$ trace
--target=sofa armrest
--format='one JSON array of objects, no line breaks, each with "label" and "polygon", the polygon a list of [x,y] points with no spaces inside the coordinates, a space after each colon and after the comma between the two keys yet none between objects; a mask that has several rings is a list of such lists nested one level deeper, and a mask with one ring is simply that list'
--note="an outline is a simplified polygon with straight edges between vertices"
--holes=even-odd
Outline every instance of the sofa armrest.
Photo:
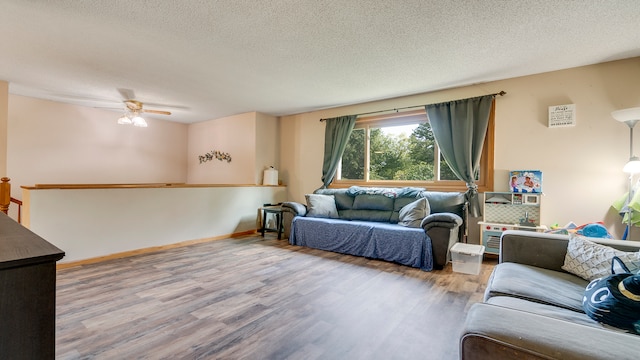
[{"label": "sofa armrest", "polygon": [[433,213],[424,218],[421,223],[421,227],[426,231],[433,227],[457,228],[462,225],[463,221],[461,217],[456,214],[452,213]]},{"label": "sofa armrest", "polygon": [[281,206],[283,211],[282,215],[283,231],[284,238],[288,239],[290,234],[291,226],[293,219],[297,216],[306,216],[307,212],[307,208],[306,205],[296,202],[283,202]]},{"label": "sofa armrest", "polygon": [[452,213],[435,213],[426,217],[422,220],[421,225],[431,240],[433,258],[435,269],[442,269],[447,263],[449,259],[449,251],[452,246],[459,241],[459,235],[460,227],[463,222],[461,217]]},{"label": "sofa armrest", "polygon": [[284,212],[285,211],[293,213],[296,216],[305,216],[307,212],[307,208],[306,205],[296,202],[283,202],[281,206]]},{"label": "sofa armrest", "polygon": [[466,360],[491,359],[634,359],[640,354],[640,336],[602,328],[587,326],[531,313],[478,302],[472,306],[467,315],[460,341],[460,358]]}]

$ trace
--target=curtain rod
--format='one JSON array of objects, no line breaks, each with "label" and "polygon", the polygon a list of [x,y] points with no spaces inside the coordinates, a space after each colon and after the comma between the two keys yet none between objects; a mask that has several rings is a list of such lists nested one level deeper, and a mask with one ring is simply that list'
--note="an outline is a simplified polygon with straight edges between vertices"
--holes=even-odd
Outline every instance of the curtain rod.
[{"label": "curtain rod", "polygon": [[[355,114],[355,116],[358,116],[367,115],[386,112],[395,111],[396,113],[401,110],[404,110],[416,108],[423,108],[428,105],[432,105],[430,104],[426,104],[424,105],[410,106],[406,107],[396,108],[384,110],[375,111],[363,113]],[[507,93],[504,91],[499,91],[501,92],[491,94],[483,95],[480,96],[503,96]],[[328,119],[325,118],[321,118],[320,123]],[[456,100],[450,100],[453,101],[458,101]],[[457,99],[460,100],[464,100],[462,99]]]}]

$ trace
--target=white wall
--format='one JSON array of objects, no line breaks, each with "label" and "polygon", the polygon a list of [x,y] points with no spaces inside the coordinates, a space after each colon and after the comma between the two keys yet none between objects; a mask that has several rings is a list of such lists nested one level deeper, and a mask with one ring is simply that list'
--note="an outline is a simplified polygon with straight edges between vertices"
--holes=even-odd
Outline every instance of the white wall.
[{"label": "white wall", "polygon": [[47,183],[64,183],[68,184],[89,183],[131,183],[186,182],[187,124],[147,118],[148,128],[141,128],[116,124],[119,113],[87,107],[78,106],[14,95],[9,95],[7,173],[12,180],[13,197],[20,198],[20,186]]},{"label": "white wall", "polygon": [[[570,221],[580,224],[602,220],[618,238],[622,235],[623,227],[618,216],[610,207],[611,203],[627,191],[627,177],[621,170],[629,155],[629,131],[626,125],[616,122],[610,115],[611,111],[622,108],[640,106],[640,58],[625,60],[435,92],[288,116],[281,118],[281,151],[281,179],[288,184],[288,196],[289,200],[304,201],[304,194],[312,191],[320,186],[324,141],[324,125],[318,119],[364,112],[441,102],[493,93],[504,90],[508,95],[496,99],[495,191],[508,191],[508,171],[520,169],[538,169],[543,171],[544,189],[542,223],[549,225],[556,223],[563,225]],[[570,128],[547,128],[547,111],[549,106],[575,103],[577,110],[577,126]],[[634,227],[631,238],[640,239],[640,229]],[[636,146],[635,154],[640,156],[640,149]]]},{"label": "white wall", "polygon": [[29,203],[26,213],[25,223],[32,231],[66,252],[66,256],[59,262],[64,263],[104,256],[144,248],[162,246],[192,240],[199,240],[251,231],[257,229],[258,209],[265,203],[283,202],[286,198],[285,187],[241,187],[116,188],[108,189],[61,189],[25,190]]}]

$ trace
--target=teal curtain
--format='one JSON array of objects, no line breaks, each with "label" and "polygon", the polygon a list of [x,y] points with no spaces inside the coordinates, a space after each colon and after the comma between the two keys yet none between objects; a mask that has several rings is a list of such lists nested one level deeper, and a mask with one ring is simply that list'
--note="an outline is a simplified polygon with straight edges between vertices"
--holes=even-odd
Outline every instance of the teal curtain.
[{"label": "teal curtain", "polygon": [[436,142],[443,156],[456,176],[466,183],[468,189],[466,195],[469,202],[469,215],[476,217],[482,215],[475,179],[478,173],[484,140],[486,135],[492,105],[495,95],[488,95],[480,97],[458,100],[445,103],[425,105],[426,110]]},{"label": "teal curtain", "polygon": [[323,184],[322,188],[326,188],[333,180],[336,174],[340,160],[343,154],[352,131],[355,125],[357,115],[348,115],[329,119],[326,119],[324,157],[322,172],[322,180]]}]

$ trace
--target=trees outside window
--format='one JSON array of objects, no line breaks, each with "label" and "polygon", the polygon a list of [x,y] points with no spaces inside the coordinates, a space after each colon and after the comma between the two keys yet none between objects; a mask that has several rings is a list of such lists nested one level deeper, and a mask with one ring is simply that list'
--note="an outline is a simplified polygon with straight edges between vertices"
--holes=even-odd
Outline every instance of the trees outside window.
[{"label": "trees outside window", "polygon": [[[396,186],[405,184],[409,186],[422,186],[434,190],[443,187],[465,189],[465,185],[455,176],[440,153],[431,128],[424,113],[418,114],[414,112],[409,116],[395,115],[393,119],[382,118],[358,120],[346,147],[334,185],[340,186],[361,185],[383,185]],[[480,172],[487,171],[482,168]]]}]

